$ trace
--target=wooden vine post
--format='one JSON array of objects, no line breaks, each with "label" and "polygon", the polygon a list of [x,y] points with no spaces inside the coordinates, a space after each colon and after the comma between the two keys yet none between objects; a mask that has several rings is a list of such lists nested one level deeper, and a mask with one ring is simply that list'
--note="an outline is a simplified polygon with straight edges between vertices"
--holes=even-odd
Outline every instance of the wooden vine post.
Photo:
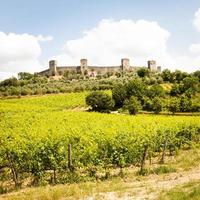
[{"label": "wooden vine post", "polygon": [[167,145],[167,141],[166,139],[163,145],[162,158],[161,156],[160,164],[164,164],[165,162],[165,158]]},{"label": "wooden vine post", "polygon": [[71,172],[73,170],[72,157],[72,148],[71,144],[68,144],[68,167]]},{"label": "wooden vine post", "polygon": [[146,144],[144,144],[144,148],[143,155],[141,160],[141,164],[140,173],[142,176],[144,173],[145,163],[147,156],[148,145]]}]

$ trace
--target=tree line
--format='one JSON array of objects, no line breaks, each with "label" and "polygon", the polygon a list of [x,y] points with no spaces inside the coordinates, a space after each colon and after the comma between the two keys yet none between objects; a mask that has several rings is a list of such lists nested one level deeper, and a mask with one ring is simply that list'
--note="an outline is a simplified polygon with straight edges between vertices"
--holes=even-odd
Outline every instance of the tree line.
[{"label": "tree line", "polygon": [[112,95],[107,94],[102,91],[95,91],[90,94],[86,97],[86,102],[88,106],[90,106],[93,111],[105,112],[109,112],[113,110],[123,111],[127,109],[130,114],[136,114],[140,110],[145,111],[149,111],[153,112],[157,114],[163,111],[168,111],[172,113],[181,112],[200,112],[199,94],[200,90],[200,86],[198,77],[190,76],[192,77],[186,77],[181,81],[179,83],[177,82],[171,85],[171,89],[169,91],[164,89],[163,86],[157,83],[149,86],[140,78],[136,78],[123,83],[119,83],[115,84],[112,90]]}]

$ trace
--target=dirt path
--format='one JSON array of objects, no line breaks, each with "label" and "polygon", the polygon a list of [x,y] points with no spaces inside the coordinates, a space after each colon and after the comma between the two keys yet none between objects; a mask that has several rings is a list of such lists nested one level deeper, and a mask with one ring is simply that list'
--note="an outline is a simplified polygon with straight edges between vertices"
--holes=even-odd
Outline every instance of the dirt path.
[{"label": "dirt path", "polygon": [[87,200],[105,199],[106,200],[128,200],[132,199],[137,200],[153,200],[157,199],[158,195],[164,190],[166,191],[174,187],[191,181],[200,180],[200,168],[198,168],[190,171],[182,172],[172,173],[165,175],[151,175],[147,177],[146,177],[142,180],[132,180],[134,181],[128,180],[127,182],[123,182],[122,186],[119,190],[111,192],[106,193],[94,194],[94,195],[87,198]]}]

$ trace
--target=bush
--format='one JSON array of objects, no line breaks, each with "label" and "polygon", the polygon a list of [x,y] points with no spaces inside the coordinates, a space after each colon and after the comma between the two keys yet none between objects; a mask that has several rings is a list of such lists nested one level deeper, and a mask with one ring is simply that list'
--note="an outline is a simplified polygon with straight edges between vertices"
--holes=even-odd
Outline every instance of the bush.
[{"label": "bush", "polygon": [[180,103],[179,99],[174,97],[175,98],[171,98],[169,103],[168,106],[168,110],[174,114],[176,112],[180,111]]},{"label": "bush", "polygon": [[182,95],[184,96],[181,96],[180,101],[180,111],[183,112],[190,112],[192,109],[192,103],[191,99],[186,96]]},{"label": "bush", "polygon": [[144,102],[143,105],[143,110],[149,111],[153,111],[153,103],[151,99],[149,98],[144,98],[143,101]]},{"label": "bush", "polygon": [[138,76],[142,78],[142,77],[149,76],[149,69],[147,68],[142,68],[137,71]]},{"label": "bush", "polygon": [[124,104],[124,109],[127,109],[129,112],[129,114],[134,115],[137,113],[138,113],[139,109],[141,109],[141,105],[140,101],[137,101],[139,100],[135,97],[133,96],[129,99],[131,100],[126,100]]},{"label": "bush", "polygon": [[162,111],[162,100],[159,98],[157,97],[153,99],[153,106],[152,104],[153,108],[154,113],[158,114],[159,113]]},{"label": "bush", "polygon": [[127,96],[126,90],[123,84],[118,84],[116,85],[115,85],[112,91],[112,96],[115,103],[115,107],[118,108],[124,107],[123,106],[124,102]]},{"label": "bush", "polygon": [[33,93],[31,89],[26,87],[23,87],[21,90],[21,95],[31,95]]},{"label": "bush", "polygon": [[92,110],[100,112],[108,112],[113,109],[114,104],[112,98],[107,94],[103,92],[100,91],[96,91],[91,93],[86,97],[86,103],[87,105],[92,107]]},{"label": "bush", "polygon": [[163,97],[165,95],[165,91],[164,91],[163,87],[158,84],[154,84],[156,85],[151,86],[147,93],[150,98],[159,97]]},{"label": "bush", "polygon": [[172,89],[171,87],[170,95],[173,96],[177,96],[181,93],[180,90],[179,85],[177,84],[173,84]]},{"label": "bush", "polygon": [[130,81],[126,84],[126,87],[127,95],[130,99],[131,96],[134,96],[138,98],[139,99],[143,99],[141,98],[145,95],[147,90],[147,86],[139,79],[135,79]]}]

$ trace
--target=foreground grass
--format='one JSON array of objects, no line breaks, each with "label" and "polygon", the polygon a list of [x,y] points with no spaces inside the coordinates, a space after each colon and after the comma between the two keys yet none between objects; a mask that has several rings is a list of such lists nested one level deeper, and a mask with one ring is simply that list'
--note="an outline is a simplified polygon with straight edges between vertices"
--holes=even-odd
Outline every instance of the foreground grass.
[{"label": "foreground grass", "polygon": [[168,193],[161,194],[158,200],[199,200],[200,198],[200,181],[193,181],[195,182],[190,182],[181,186],[176,187],[167,192]]}]

